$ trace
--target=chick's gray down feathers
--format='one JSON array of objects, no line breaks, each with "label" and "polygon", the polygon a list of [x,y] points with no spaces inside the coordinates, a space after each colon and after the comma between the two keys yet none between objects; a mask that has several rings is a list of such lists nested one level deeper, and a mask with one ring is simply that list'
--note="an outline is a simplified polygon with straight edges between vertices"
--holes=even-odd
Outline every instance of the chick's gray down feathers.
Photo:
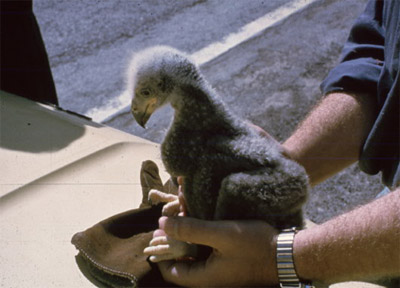
[{"label": "chick's gray down feathers", "polygon": [[189,216],[209,220],[234,219],[257,219],[264,220],[278,228],[302,226],[302,207],[307,197],[308,181],[305,171],[302,166],[283,156],[281,147],[275,140],[262,136],[244,121],[240,119],[231,112],[201,74],[199,69],[189,57],[181,52],[169,47],[159,46],[144,50],[134,56],[129,69],[128,90],[133,94],[132,105],[132,112],[138,123],[144,126],[153,112],[163,105],[170,103],[175,110],[174,119],[161,146],[162,160],[168,172],[173,176],[184,176],[184,194]]}]

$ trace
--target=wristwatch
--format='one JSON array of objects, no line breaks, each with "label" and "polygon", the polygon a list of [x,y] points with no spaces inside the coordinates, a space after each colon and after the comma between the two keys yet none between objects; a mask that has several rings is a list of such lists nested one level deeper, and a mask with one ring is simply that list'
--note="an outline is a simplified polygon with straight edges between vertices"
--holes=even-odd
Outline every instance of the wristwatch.
[{"label": "wristwatch", "polygon": [[293,228],[287,229],[282,230],[277,239],[277,251],[276,255],[278,275],[280,283],[280,288],[315,288],[309,283],[302,283],[298,277],[295,269],[293,257],[293,247],[294,237],[296,232],[296,228],[294,226]]}]

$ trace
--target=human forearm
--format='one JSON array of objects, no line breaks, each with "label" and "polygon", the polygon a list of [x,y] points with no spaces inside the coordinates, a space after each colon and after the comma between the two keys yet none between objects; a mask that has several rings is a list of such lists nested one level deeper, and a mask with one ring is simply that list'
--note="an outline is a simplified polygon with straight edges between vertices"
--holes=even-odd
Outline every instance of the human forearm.
[{"label": "human forearm", "polygon": [[343,93],[332,93],[322,100],[318,106],[314,108],[289,139],[287,139],[283,145],[289,156],[304,166],[310,178],[311,185],[316,185],[354,162],[358,160],[359,152],[367,134],[371,127],[374,114],[375,104],[372,99],[360,96],[355,96]]},{"label": "human forearm", "polygon": [[348,213],[342,215],[323,224],[300,232],[296,235],[294,245],[294,259],[297,272],[300,278],[329,283],[351,280],[371,280],[384,277],[400,276],[400,189],[397,190],[382,198]]},{"label": "human forearm", "polygon": [[[348,280],[365,280],[400,275],[400,211],[400,189],[387,196],[318,226],[298,232],[294,241],[294,257],[295,267],[300,279],[318,282],[332,283]],[[277,231],[267,224],[261,221],[206,221],[184,217],[160,218],[160,227],[166,234],[175,239],[209,246],[213,248],[213,252],[207,261],[183,262],[176,261],[161,262],[159,267],[166,280],[183,286],[253,286],[257,284],[271,285],[278,283],[275,256]]]}]

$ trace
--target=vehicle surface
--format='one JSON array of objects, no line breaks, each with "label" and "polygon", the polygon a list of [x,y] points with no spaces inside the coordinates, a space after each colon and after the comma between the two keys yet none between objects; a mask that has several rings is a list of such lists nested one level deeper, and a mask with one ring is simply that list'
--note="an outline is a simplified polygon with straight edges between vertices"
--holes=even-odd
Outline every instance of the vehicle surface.
[{"label": "vehicle surface", "polygon": [[[92,283],[85,278],[74,261],[77,251],[70,241],[74,233],[81,231],[112,215],[137,207],[141,203],[142,197],[139,174],[142,161],[150,159],[154,161],[161,167],[158,145],[123,132],[103,126],[60,110],[3,92],[1,92],[0,126],[1,130],[0,153],[0,247],[1,287],[93,287]],[[168,176],[160,169],[164,181]]]}]

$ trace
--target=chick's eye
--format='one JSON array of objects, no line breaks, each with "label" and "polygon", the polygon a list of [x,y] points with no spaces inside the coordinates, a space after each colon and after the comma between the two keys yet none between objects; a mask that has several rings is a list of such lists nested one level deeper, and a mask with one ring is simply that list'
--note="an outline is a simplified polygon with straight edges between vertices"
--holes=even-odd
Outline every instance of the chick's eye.
[{"label": "chick's eye", "polygon": [[141,95],[146,98],[147,97],[149,97],[151,93],[150,92],[149,90],[145,89],[143,90],[141,90]]}]

